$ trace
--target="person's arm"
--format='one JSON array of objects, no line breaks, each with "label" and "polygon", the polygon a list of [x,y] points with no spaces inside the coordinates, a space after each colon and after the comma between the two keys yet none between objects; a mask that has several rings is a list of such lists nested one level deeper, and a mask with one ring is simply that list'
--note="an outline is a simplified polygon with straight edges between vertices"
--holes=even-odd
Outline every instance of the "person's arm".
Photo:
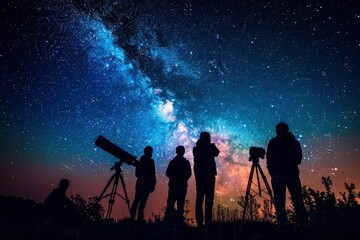
[{"label": "person's arm", "polygon": [[135,175],[138,178],[144,178],[145,175],[146,177],[146,173],[147,169],[146,169],[148,164],[147,164],[145,159],[142,157],[141,157],[137,165],[136,164]]},{"label": "person's arm", "polygon": [[194,147],[193,149],[194,163],[197,159],[199,154],[198,151],[198,147]]},{"label": "person's arm", "polygon": [[212,143],[213,153],[214,157],[217,157],[219,155],[220,151],[219,150],[214,143]]},{"label": "person's arm", "polygon": [[272,144],[273,146],[272,142],[274,141],[270,140],[267,147],[266,155],[266,159],[267,163],[271,162],[272,160],[273,152],[273,148]]},{"label": "person's arm", "polygon": [[71,200],[71,199],[65,196],[64,199],[64,204],[67,208],[74,209],[76,208],[76,206],[74,202],[72,201]]},{"label": "person's arm", "polygon": [[272,171],[272,167],[273,155],[273,142],[274,141],[270,140],[267,147],[266,156],[266,162],[268,170],[271,176]]},{"label": "person's arm", "polygon": [[301,164],[302,156],[302,151],[300,143],[297,141],[296,140],[294,145],[295,150],[294,148],[295,155],[295,159],[294,159],[296,164],[298,165]]},{"label": "person's arm", "polygon": [[186,161],[187,165],[187,172],[186,179],[189,179],[191,176],[192,175],[191,170],[191,166],[189,161],[187,160],[186,159],[187,163]]},{"label": "person's arm", "polygon": [[173,166],[172,161],[170,161],[166,171],[166,176],[170,179],[173,175]]},{"label": "person's arm", "polygon": [[153,177],[151,185],[151,191],[152,193],[155,189],[156,183],[157,182],[156,178],[156,174],[154,161],[155,160],[151,159],[151,170],[150,168],[152,179]]}]

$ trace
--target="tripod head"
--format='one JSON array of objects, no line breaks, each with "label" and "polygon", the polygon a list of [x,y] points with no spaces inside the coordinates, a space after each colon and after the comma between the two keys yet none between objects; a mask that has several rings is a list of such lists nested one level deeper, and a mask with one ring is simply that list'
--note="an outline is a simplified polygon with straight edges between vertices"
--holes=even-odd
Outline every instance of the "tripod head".
[{"label": "tripod head", "polygon": [[114,166],[110,169],[113,170],[117,171],[115,172],[118,173],[122,172],[121,168],[122,164],[122,162],[118,161],[120,162],[115,162]]},{"label": "tripod head", "polygon": [[260,163],[259,162],[259,157],[254,157],[250,156],[249,158],[249,162],[250,161],[254,164]]}]

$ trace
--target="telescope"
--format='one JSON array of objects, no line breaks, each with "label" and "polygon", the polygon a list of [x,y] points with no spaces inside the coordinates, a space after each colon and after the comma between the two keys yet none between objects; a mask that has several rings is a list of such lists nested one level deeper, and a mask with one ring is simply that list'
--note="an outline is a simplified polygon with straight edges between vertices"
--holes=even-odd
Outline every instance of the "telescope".
[{"label": "telescope", "polygon": [[[126,188],[124,179],[121,173],[121,166],[124,162],[129,165],[135,166],[138,162],[135,156],[133,156],[126,151],[116,145],[104,137],[99,135],[94,144],[99,147],[106,151],[115,157],[119,159],[111,169],[116,171],[115,172],[110,179],[106,185],[104,189],[100,195],[97,199],[98,202],[105,197],[109,197],[109,203],[107,212],[106,219],[110,219],[112,210],[116,195],[120,196],[125,201],[127,206],[130,214],[130,209],[129,200]],[[124,196],[121,195],[116,191],[119,181],[120,180],[124,192]],[[105,195],[105,193],[111,184],[113,184],[110,193]]]},{"label": "telescope", "polygon": [[136,166],[138,162],[138,161],[135,156],[133,156],[126,151],[116,145],[101,135],[99,135],[94,144],[99,147],[106,151],[112,155],[120,160],[120,163],[125,163],[129,165]]}]

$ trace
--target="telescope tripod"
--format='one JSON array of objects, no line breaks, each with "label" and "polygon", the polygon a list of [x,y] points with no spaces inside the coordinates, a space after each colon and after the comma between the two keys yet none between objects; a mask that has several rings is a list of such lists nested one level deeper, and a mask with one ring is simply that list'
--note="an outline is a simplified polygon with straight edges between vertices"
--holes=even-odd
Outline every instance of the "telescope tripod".
[{"label": "telescope tripod", "polygon": [[[245,200],[244,209],[242,217],[242,221],[243,223],[245,217],[248,204],[250,198],[253,198],[258,195],[262,198],[262,192],[263,192],[270,196],[271,203],[273,203],[273,197],[272,192],[265,176],[259,164],[259,159],[253,159],[253,163],[251,169],[249,178],[247,186]],[[256,174],[257,185],[254,183],[258,188],[258,192],[254,192],[256,193],[253,197],[250,192],[253,181],[254,171]],[[261,176],[263,181],[265,185],[264,189],[261,188],[260,181]],[[260,176],[259,178],[259,171],[260,172]],[[266,193],[265,189],[266,190],[268,191]]]},{"label": "telescope tripod", "polygon": [[[104,189],[98,198],[98,202],[102,199],[108,197],[109,197],[109,203],[105,219],[110,219],[111,214],[113,206],[115,202],[115,196],[117,195],[125,201],[128,208],[130,214],[130,209],[129,200],[126,188],[124,179],[121,173],[122,171],[120,167],[121,167],[121,163],[120,162],[116,162],[114,166],[110,169],[113,170],[115,169],[115,173],[112,176],[107,183]],[[117,194],[117,189],[119,181],[120,178],[121,183],[124,193],[124,197],[118,193]],[[112,183],[113,183],[111,192],[105,195],[104,195],[106,191],[111,184]]]}]

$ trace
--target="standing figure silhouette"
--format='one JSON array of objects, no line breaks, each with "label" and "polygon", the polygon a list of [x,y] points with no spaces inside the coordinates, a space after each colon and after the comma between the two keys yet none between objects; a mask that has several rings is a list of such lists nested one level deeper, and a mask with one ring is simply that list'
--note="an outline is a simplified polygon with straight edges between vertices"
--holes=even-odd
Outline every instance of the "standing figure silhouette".
[{"label": "standing figure silhouette", "polygon": [[[187,182],[191,175],[191,169],[190,162],[185,158],[183,156],[185,152],[185,148],[183,146],[179,146],[176,148],[176,152],[177,156],[174,159],[170,161],[168,167],[166,171],[166,175],[169,179],[169,186],[167,204],[165,215],[165,219],[171,221],[174,215],[176,222],[182,223],[184,219],[183,215],[184,211],[185,198],[187,193],[187,186],[188,188]],[[177,203],[177,209],[174,208],[175,202]]]},{"label": "standing figure silhouette", "polygon": [[277,136],[271,139],[268,144],[266,157],[267,161],[267,167],[269,171],[274,195],[274,202],[276,213],[278,229],[280,230],[285,228],[288,222],[285,205],[286,201],[286,188],[287,188],[292,199],[299,224],[307,224],[307,215],[302,196],[302,192],[298,166],[301,162],[302,158],[302,151],[300,143],[296,140],[294,135],[290,132],[287,123],[281,122],[276,125],[276,130]]},{"label": "standing figure silhouette", "polygon": [[194,163],[194,171],[196,182],[196,211],[195,209],[196,220],[198,227],[202,226],[204,221],[203,210],[203,202],[205,197],[205,225],[209,225],[212,221],[212,211],[214,196],[215,181],[215,177],[217,173],[216,169],[216,165],[214,157],[219,156],[219,151],[215,144],[211,142],[211,138],[209,132],[203,132],[200,134],[200,138],[197,142],[196,145],[193,149]]},{"label": "standing figure silhouette", "polygon": [[130,213],[132,219],[135,219],[136,213],[138,210],[138,214],[137,221],[144,221],[144,211],[149,194],[155,190],[156,180],[155,166],[154,161],[152,158],[153,148],[150,146],[146,146],[144,149],[144,155],[140,159],[136,166],[135,174],[137,178],[135,189],[135,196],[134,200],[132,204]]}]

